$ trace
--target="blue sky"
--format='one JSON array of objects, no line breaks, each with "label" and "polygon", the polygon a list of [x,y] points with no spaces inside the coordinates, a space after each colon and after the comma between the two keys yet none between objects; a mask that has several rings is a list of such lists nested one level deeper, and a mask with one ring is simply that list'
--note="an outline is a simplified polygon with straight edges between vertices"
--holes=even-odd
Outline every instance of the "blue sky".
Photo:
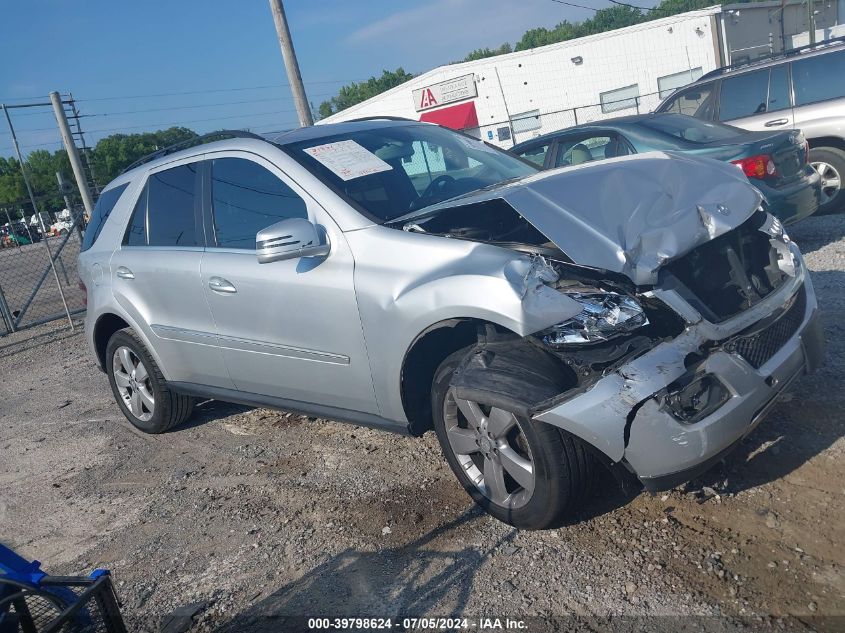
[{"label": "blue sky", "polygon": [[[0,69],[0,102],[15,104],[31,98],[44,99],[50,91],[71,92],[78,101],[89,143],[117,131],[130,133],[184,125],[201,132],[230,127],[269,131],[296,126],[296,119],[267,0],[182,0],[131,2],[127,0],[1,0],[0,5],[0,37],[5,53]],[[516,41],[527,28],[553,25],[565,19],[583,20],[594,12],[544,0],[287,0],[285,5],[308,96],[315,106],[333,95],[341,85],[401,66],[414,74],[460,58],[472,49]],[[59,149],[59,136],[50,110],[11,110],[23,151],[39,148]],[[4,121],[0,121],[0,155],[12,155],[11,142]],[[579,0],[575,3],[600,8],[611,6],[607,0]]]}]

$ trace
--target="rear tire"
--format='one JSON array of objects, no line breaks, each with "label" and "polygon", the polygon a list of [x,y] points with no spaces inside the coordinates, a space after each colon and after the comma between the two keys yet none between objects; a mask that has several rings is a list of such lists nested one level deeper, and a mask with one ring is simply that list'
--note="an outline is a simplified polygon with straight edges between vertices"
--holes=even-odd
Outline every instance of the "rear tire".
[{"label": "rear tire", "polygon": [[594,462],[592,455],[578,438],[562,430],[504,409],[459,399],[450,384],[454,372],[471,348],[467,348],[450,355],[435,372],[432,388],[433,425],[446,460],[463,487],[476,503],[492,516],[515,527],[532,530],[552,528],[564,523],[585,500],[593,480]]},{"label": "rear tire", "polygon": [[176,393],[170,389],[160,370],[142,341],[131,328],[125,328],[114,333],[107,344],[105,356],[106,370],[114,396],[124,415],[131,424],[143,432],[154,434],[162,433],[185,421],[193,411],[194,401],[192,397]]},{"label": "rear tire", "polygon": [[845,210],[845,181],[845,152],[837,148],[829,147],[811,148],[809,162],[822,175],[822,192],[821,203],[816,213],[818,215],[833,213]]}]

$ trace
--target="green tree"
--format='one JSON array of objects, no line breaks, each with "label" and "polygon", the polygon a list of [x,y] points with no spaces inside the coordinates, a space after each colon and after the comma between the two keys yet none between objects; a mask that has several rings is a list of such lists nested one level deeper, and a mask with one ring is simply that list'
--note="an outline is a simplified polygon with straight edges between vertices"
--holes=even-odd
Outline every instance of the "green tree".
[{"label": "green tree", "polygon": [[370,98],[412,79],[414,75],[406,72],[400,67],[393,71],[383,70],[381,77],[371,77],[363,82],[354,82],[348,85],[341,87],[337,95],[329,100],[321,103],[319,109],[320,117],[324,118]]},{"label": "green tree", "polygon": [[185,127],[173,127],[168,129],[145,133],[133,134],[115,134],[101,139],[93,149],[91,156],[91,164],[95,179],[102,184],[108,183],[123,171],[129,165],[144,156],[165,147],[197,137],[197,133]]},{"label": "green tree", "polygon": [[461,61],[466,62],[508,53],[513,52],[512,46],[506,42],[496,49],[484,48],[474,49]]}]

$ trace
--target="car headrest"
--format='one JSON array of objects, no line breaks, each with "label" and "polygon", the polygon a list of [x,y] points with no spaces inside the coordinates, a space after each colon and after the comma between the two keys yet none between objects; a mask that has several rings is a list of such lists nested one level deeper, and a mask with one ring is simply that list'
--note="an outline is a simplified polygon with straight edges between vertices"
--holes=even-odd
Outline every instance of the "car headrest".
[{"label": "car headrest", "polygon": [[611,137],[609,141],[604,148],[604,154],[605,158],[612,158],[629,155],[630,151],[628,146],[622,141],[619,138]]},{"label": "car headrest", "polygon": [[574,165],[581,164],[593,160],[592,155],[587,147],[581,143],[578,143],[570,149],[569,153],[570,157],[569,164]]}]

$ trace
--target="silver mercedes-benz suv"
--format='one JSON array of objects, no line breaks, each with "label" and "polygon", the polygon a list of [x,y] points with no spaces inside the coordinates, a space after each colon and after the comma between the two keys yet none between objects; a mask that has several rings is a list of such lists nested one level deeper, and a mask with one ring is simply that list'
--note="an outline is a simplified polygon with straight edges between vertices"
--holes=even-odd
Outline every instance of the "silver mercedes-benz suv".
[{"label": "silver mercedes-benz suv", "polygon": [[104,189],[85,234],[79,269],[88,297],[86,336],[126,418],[142,431],[160,433],[187,419],[196,398],[209,398],[295,411],[419,436],[434,429],[451,469],[476,502],[502,520],[527,529],[558,525],[584,499],[597,463],[655,490],[676,486],[707,468],[754,428],[793,379],[819,365],[823,347],[815,295],[797,247],[761,205],[760,194],[734,166],[681,154],[649,153],[540,173],[531,164],[470,137],[433,125],[399,120],[368,120],[300,129],[271,138],[230,132],[177,151],[163,150],[131,168]]}]

